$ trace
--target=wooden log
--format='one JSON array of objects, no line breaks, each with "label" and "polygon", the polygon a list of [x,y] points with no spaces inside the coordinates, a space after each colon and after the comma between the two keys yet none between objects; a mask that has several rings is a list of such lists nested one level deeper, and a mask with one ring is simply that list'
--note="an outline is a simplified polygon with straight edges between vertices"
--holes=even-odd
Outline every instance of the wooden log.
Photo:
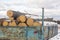
[{"label": "wooden log", "polygon": [[9,19],[4,18],[0,18],[0,26],[3,26],[3,22]]},{"label": "wooden log", "polygon": [[22,15],[20,16],[19,16],[17,20],[21,22],[25,22],[27,18],[25,17],[27,16]]},{"label": "wooden log", "polygon": [[3,21],[2,25],[4,26],[8,26],[8,22],[7,21]]},{"label": "wooden log", "polygon": [[29,26],[33,26],[34,20],[32,18],[28,18],[27,21],[27,25]]},{"label": "wooden log", "polygon": [[42,25],[42,24],[38,22],[34,22],[33,25],[33,26],[37,27],[41,27]]},{"label": "wooden log", "polygon": [[26,15],[26,14],[21,12],[10,10],[7,11],[7,16],[10,17],[14,17],[14,19],[18,19],[16,18],[19,17],[21,15]]},{"label": "wooden log", "polygon": [[27,26],[26,23],[19,23],[18,26],[23,27],[21,26],[26,27]]},{"label": "wooden log", "polygon": [[13,21],[14,19],[14,17],[10,17],[9,20]]},{"label": "wooden log", "polygon": [[18,17],[21,15],[20,12],[14,11],[12,10],[8,10],[7,12],[7,16],[10,17],[14,17],[15,21],[17,18]]},{"label": "wooden log", "polygon": [[20,16],[20,13],[16,11],[10,10],[7,11],[7,16],[10,17],[16,17]]},{"label": "wooden log", "polygon": [[15,21],[14,19],[13,21],[9,23],[9,26],[17,26],[16,22]]},{"label": "wooden log", "polygon": [[13,15],[13,11],[12,10],[8,10],[7,12],[7,16],[12,17]]}]

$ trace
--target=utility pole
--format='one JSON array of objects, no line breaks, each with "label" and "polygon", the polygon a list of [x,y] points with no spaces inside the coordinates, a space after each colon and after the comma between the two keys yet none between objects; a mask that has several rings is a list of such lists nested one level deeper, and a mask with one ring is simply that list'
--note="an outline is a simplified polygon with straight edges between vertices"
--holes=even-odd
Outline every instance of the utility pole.
[{"label": "utility pole", "polygon": [[42,8],[42,40],[44,40],[44,8]]}]

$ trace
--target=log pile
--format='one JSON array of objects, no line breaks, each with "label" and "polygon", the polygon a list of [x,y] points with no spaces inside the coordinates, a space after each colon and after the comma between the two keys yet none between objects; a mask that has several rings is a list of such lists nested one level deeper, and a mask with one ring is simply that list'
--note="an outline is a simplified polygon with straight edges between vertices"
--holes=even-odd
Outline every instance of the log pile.
[{"label": "log pile", "polygon": [[[24,13],[19,12],[11,10],[8,10],[7,12],[7,16],[8,16],[10,21],[5,21],[5,19],[2,23],[2,26],[18,26],[23,27],[27,26],[30,27],[34,26],[35,27],[43,25],[42,24],[36,21],[35,22],[33,18],[30,18],[26,17]],[[0,24],[1,24],[1,23],[0,22]]]}]

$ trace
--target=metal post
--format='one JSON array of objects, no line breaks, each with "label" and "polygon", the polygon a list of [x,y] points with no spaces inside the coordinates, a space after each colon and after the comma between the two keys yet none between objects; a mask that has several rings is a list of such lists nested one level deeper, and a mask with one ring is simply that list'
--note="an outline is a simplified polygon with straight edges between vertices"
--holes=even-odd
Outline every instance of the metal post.
[{"label": "metal post", "polygon": [[26,29],[26,40],[28,40],[28,27],[24,28]]},{"label": "metal post", "polygon": [[44,8],[42,8],[42,40],[44,40]]},{"label": "metal post", "polygon": [[49,40],[49,35],[50,27],[48,25],[48,38]]}]

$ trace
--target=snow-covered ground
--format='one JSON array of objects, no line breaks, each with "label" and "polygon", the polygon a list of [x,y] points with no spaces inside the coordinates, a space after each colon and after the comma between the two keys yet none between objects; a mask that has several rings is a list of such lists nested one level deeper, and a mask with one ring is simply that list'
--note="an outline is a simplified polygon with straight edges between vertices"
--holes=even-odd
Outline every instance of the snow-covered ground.
[{"label": "snow-covered ground", "polygon": [[60,40],[60,28],[58,31],[58,34],[49,40]]},{"label": "snow-covered ground", "polygon": [[60,40],[60,27],[59,29],[60,25],[58,25],[58,34],[50,39],[51,40]]}]

